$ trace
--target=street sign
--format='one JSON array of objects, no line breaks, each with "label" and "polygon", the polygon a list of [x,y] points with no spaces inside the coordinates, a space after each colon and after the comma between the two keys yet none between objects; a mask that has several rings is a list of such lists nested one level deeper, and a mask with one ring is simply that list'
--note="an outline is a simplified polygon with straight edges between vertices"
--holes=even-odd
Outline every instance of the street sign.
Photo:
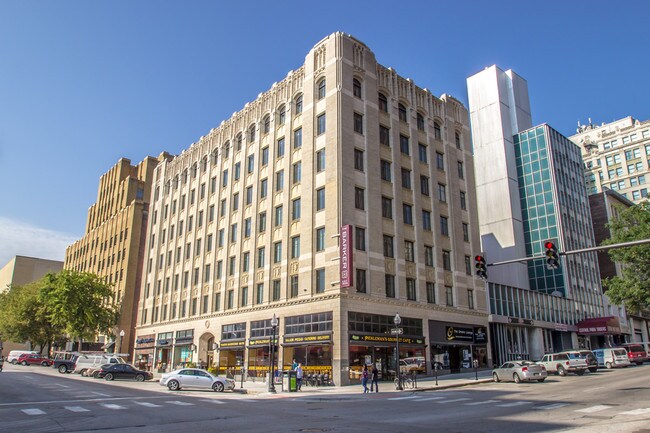
[{"label": "street sign", "polygon": [[403,329],[401,328],[392,328],[391,330],[391,334],[403,334]]}]

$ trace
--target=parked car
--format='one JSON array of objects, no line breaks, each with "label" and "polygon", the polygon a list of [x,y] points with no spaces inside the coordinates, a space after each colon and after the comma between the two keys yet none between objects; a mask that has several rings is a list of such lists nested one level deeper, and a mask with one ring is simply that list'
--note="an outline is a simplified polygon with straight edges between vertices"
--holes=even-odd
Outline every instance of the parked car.
[{"label": "parked car", "polygon": [[400,371],[403,373],[426,373],[426,361],[425,357],[408,357],[400,360]]},{"label": "parked car", "polygon": [[648,354],[644,346],[640,343],[628,343],[622,345],[627,351],[629,361],[638,365],[640,365],[648,361]]},{"label": "parked car", "polygon": [[226,389],[231,390],[235,388],[235,381],[231,379],[215,376],[202,369],[192,368],[184,368],[169,373],[163,374],[159,382],[160,386],[167,386],[170,390],[175,391],[184,388],[188,388],[211,389],[216,392],[222,392]]},{"label": "parked car", "polygon": [[588,367],[586,361],[580,358],[572,359],[565,353],[556,353],[554,354],[545,354],[539,363],[545,367],[548,373],[555,373],[561,376],[565,376],[569,372],[575,373],[578,375],[583,375]]},{"label": "parked car", "polygon": [[133,379],[140,382],[153,379],[153,373],[146,371],[137,369],[129,364],[118,363],[120,364],[107,364],[102,366],[97,373],[97,378],[103,378],[106,380],[111,381],[115,379]]},{"label": "parked car", "polygon": [[536,380],[539,382],[543,382],[547,376],[546,368],[542,365],[526,361],[509,361],[494,369],[492,373],[494,382],[507,381],[512,381],[519,384],[522,381],[529,381]]},{"label": "parked car", "polygon": [[107,367],[113,364],[104,364],[94,367],[88,368],[85,372],[85,376],[88,377],[98,378],[99,371],[100,371],[102,367]]},{"label": "parked car", "polygon": [[117,355],[104,353],[102,354],[80,354],[76,361],[73,372],[80,374],[83,376],[87,376],[87,369],[95,369],[100,367],[105,364],[112,364],[125,363],[124,359]]},{"label": "parked car", "polygon": [[570,360],[573,359],[582,359],[586,362],[588,370],[591,372],[596,372],[598,368],[598,363],[596,358],[592,351],[582,349],[584,350],[573,350],[562,352],[568,355]]},{"label": "parked car", "polygon": [[39,354],[23,354],[18,358],[17,363],[24,366],[31,365],[39,365],[48,366],[52,365],[52,360]]},{"label": "parked car", "polygon": [[630,362],[625,348],[603,348],[592,351],[597,358],[599,367],[606,367],[607,369],[623,367],[626,367],[630,365]]},{"label": "parked car", "polygon": [[18,359],[21,355],[26,354],[37,354],[37,352],[35,351],[19,350],[13,350],[11,351],[10,351],[5,360],[5,361],[15,365],[18,363]]},{"label": "parked car", "polygon": [[58,370],[59,373],[63,374],[68,373],[73,371],[75,367],[76,361],[80,354],[76,352],[55,352],[55,354],[53,362],[52,367]]}]

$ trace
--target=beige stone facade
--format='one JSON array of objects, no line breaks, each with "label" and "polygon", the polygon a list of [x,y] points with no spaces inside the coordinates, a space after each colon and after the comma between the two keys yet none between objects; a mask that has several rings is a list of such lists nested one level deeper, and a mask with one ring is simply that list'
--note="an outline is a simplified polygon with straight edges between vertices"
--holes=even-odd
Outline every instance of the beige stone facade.
[{"label": "beige stone facade", "polygon": [[[363,363],[377,363],[385,375],[394,372],[394,339],[389,332],[396,312],[402,317],[401,358],[426,358],[428,370],[432,359],[447,361],[451,369],[464,367],[472,348],[485,365],[489,357],[484,332],[487,322],[485,284],[473,276],[473,255],[480,250],[474,191],[474,175],[467,110],[459,101],[448,95],[438,97],[378,63],[369,48],[353,37],[337,32],[323,39],[307,55],[303,64],[171,161],[163,161],[156,169],[146,248],[147,252],[138,316],[135,356],[141,366],[164,371],[191,361],[229,371],[246,369],[249,376],[264,376],[268,368],[272,315],[279,317],[277,366],[287,369],[296,357],[309,372],[330,374],[336,384],[346,384]],[[343,226],[352,227],[352,286],[342,287],[339,238]]]},{"label": "beige stone facade", "polygon": [[[94,273],[104,278],[106,282],[113,286],[114,294],[114,302],[121,304],[121,316],[115,330],[117,338],[115,350],[125,353],[132,353],[134,345],[133,339],[141,275],[144,258],[144,244],[146,237],[146,227],[151,188],[154,170],[160,161],[170,158],[168,154],[164,153],[157,158],[149,157],[133,167],[129,159],[123,158],[100,178],[97,201],[89,208],[86,227],[84,236],[66,249],[64,268],[77,271]],[[110,343],[110,337],[99,336],[99,342]],[[126,333],[122,339],[118,335],[122,329]]]},{"label": "beige stone facade", "polygon": [[630,116],[607,124],[597,125],[592,124],[580,126],[577,134],[568,138],[580,146],[585,166],[586,183],[589,194],[599,193],[606,189],[614,190],[636,204],[647,199],[650,188],[650,120],[640,121]]}]

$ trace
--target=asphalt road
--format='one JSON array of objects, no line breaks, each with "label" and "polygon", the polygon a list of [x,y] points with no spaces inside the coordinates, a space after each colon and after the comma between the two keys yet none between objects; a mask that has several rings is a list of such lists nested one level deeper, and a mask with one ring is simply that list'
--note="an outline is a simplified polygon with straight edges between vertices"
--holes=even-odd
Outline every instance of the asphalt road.
[{"label": "asphalt road", "polygon": [[309,394],[248,395],[202,391],[170,392],[156,383],[114,382],[57,374],[52,368],[9,366],[0,375],[0,432],[24,433],[41,432],[184,432],[344,432],[348,433],[479,432],[603,432],[650,433],[650,365],[605,371],[583,376],[551,377],[544,383],[517,384],[511,383],[490,383],[455,389],[425,392],[362,394],[356,388],[335,393]]}]

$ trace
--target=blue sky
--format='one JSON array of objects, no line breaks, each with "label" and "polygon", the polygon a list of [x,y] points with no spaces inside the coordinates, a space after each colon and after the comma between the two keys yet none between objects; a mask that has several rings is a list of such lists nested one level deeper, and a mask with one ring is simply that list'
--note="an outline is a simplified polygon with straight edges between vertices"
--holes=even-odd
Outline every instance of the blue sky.
[{"label": "blue sky", "polygon": [[607,122],[630,115],[641,120],[650,119],[650,92],[647,18],[650,11],[649,1],[417,1],[339,1],[317,2],[283,1],[172,1],[158,0],[72,1],[0,0],[0,267],[16,254],[63,260],[65,246],[83,235],[88,207],[95,201],[99,177],[124,156],[135,163],[166,150],[176,155],[304,62],[305,54],[322,38],[336,31],[348,32],[368,45],[380,62],[438,95],[448,93],[467,103],[466,78],[492,64],[515,71],[528,81],[534,123],[547,122],[567,136],[574,133],[578,121]]}]

